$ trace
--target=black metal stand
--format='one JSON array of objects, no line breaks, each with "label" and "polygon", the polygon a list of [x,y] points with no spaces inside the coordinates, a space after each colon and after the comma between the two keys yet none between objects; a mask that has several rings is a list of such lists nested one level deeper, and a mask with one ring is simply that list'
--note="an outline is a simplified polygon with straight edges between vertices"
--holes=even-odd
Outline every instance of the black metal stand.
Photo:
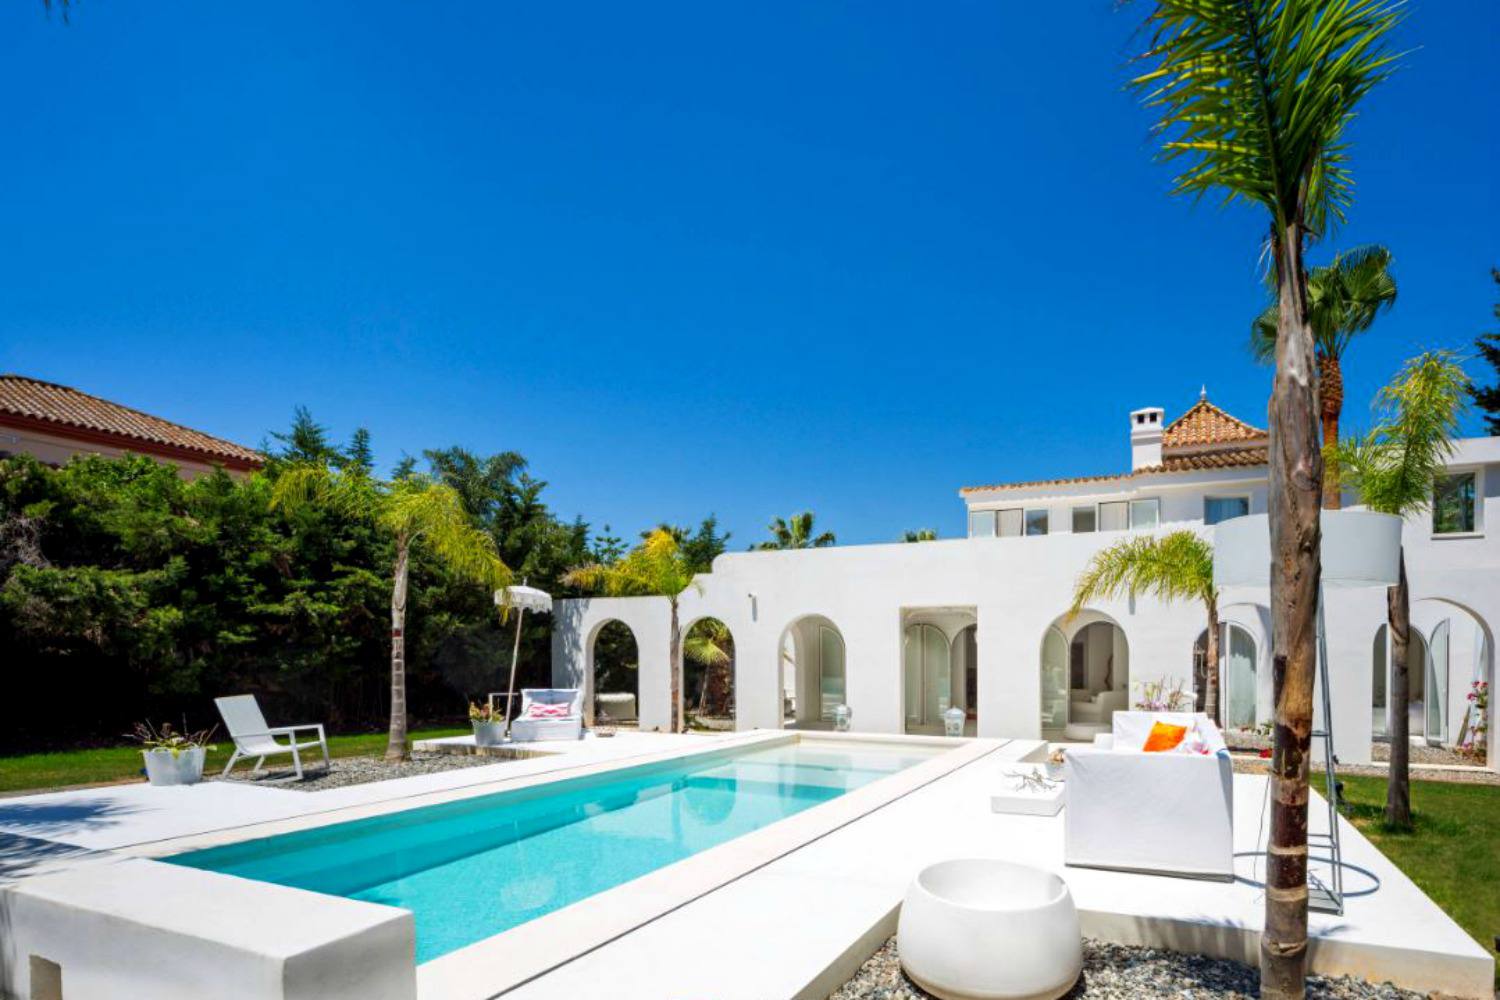
[{"label": "black metal stand", "polygon": [[[1342,852],[1339,834],[1338,785],[1336,775],[1337,759],[1334,752],[1331,695],[1329,680],[1328,656],[1323,594],[1320,586],[1317,614],[1317,681],[1321,690],[1322,726],[1312,731],[1312,739],[1321,741],[1323,747],[1325,780],[1325,798],[1328,810],[1328,834],[1308,834],[1309,858],[1308,873],[1310,910],[1342,915],[1344,908]],[[1315,839],[1328,847],[1332,873],[1329,882],[1325,884],[1314,875],[1311,863],[1311,849]]]}]

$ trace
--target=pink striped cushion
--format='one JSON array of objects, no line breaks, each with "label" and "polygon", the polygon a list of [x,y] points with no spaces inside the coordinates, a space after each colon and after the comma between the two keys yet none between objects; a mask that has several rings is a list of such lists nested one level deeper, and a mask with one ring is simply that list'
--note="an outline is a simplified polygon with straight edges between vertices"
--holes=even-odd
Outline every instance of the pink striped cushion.
[{"label": "pink striped cushion", "polygon": [[554,705],[534,703],[528,708],[527,717],[535,719],[564,718],[570,716],[570,706],[566,704],[558,704]]}]

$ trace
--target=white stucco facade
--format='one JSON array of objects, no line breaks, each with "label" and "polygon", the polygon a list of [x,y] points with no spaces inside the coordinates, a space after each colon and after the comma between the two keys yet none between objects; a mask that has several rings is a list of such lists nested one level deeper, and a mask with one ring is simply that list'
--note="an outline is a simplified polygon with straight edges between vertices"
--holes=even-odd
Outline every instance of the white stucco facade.
[{"label": "white stucco facade", "polygon": [[[1072,620],[1066,618],[1076,579],[1094,553],[1132,532],[1189,529],[1213,538],[1212,517],[1265,511],[1267,489],[1263,434],[1203,403],[1166,428],[1156,407],[1131,412],[1131,474],[962,490],[974,535],[956,540],[723,554],[679,600],[682,628],[708,615],[722,620],[734,637],[736,727],[743,729],[819,725],[831,697],[850,706],[854,730],[888,733],[931,731],[932,713],[910,703],[924,696],[917,639],[937,649],[936,632],[907,633],[917,623],[938,629],[954,657],[945,702],[967,710],[969,732],[991,737],[1060,737],[1064,723],[1089,717],[1089,700],[1106,688],[1128,691],[1133,704],[1145,680],[1193,687],[1194,645],[1207,626],[1203,605],[1149,600],[1100,602]],[[1500,437],[1462,440],[1450,466],[1473,492],[1472,531],[1436,533],[1430,512],[1412,517],[1403,530],[1415,626],[1446,660],[1432,668],[1446,683],[1432,741],[1456,743],[1463,728],[1471,679],[1495,680],[1494,628],[1500,621],[1500,542],[1491,528],[1500,529]],[[650,729],[668,722],[669,607],[664,597],[560,601],[553,642],[554,682],[592,688],[592,637],[610,619],[628,624],[638,643],[641,725]],[[1375,645],[1387,612],[1383,588],[1329,590],[1326,601],[1336,751],[1344,762],[1368,762],[1378,725]],[[1218,621],[1237,630],[1232,669],[1221,652],[1221,689],[1236,699],[1235,716],[1264,724],[1272,715],[1270,618],[1265,591],[1223,592]],[[816,672],[821,659],[836,660],[842,644],[843,682],[821,697]],[[1059,698],[1057,673],[1044,685],[1043,644],[1051,663],[1065,655],[1066,693]],[[1073,641],[1094,622],[1111,622],[1119,631],[1095,630],[1100,643]],[[1424,671],[1425,688],[1442,688]],[[1241,437],[1224,447],[1214,436]]]}]

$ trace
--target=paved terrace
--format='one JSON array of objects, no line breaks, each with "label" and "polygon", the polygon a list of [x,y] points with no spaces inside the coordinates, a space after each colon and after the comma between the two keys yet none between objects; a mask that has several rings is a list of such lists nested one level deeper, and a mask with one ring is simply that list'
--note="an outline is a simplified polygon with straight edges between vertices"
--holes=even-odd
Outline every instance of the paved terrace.
[{"label": "paved terrace", "polygon": [[[1062,865],[1062,817],[999,816],[989,810],[989,794],[1009,782],[1006,773],[1041,747],[1034,741],[981,740],[905,773],[847,796],[418,968],[417,987],[420,1000],[504,996],[509,1000],[542,1000],[594,995],[655,1000],[664,995],[734,998],[825,997],[894,931],[897,906],[911,876],[930,861],[959,856],[998,857],[1057,870],[1070,884],[1088,936],[1255,961],[1263,898],[1266,779],[1252,774],[1235,776],[1235,832],[1239,879],[1221,883],[1069,868]],[[160,789],[138,784],[0,800],[0,882],[87,864],[98,857],[145,856],[447,800],[688,751],[772,738],[773,733],[691,736],[622,733],[613,740],[587,740],[558,755],[310,793],[229,782]],[[1349,895],[1345,916],[1312,915],[1312,969],[1462,996],[1493,996],[1490,956],[1351,826],[1342,823]],[[1315,797],[1311,811],[1315,832],[1326,822],[1322,800]],[[568,927],[605,930],[576,938]]]}]

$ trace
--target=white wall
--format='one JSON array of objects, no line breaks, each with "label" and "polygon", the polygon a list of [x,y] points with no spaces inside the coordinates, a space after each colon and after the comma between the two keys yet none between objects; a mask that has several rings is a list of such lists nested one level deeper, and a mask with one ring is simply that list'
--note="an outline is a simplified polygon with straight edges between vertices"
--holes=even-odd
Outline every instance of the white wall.
[{"label": "white wall", "polygon": [[[977,623],[978,731],[981,736],[1040,737],[1040,649],[1046,629],[1068,609],[1075,579],[1094,553],[1124,537],[1122,532],[1076,534],[1056,529],[1045,537],[993,538],[726,554],[681,599],[683,628],[701,615],[712,614],[728,624],[736,644],[737,724],[743,729],[781,726],[778,649],[787,626],[809,615],[822,615],[836,626],[845,640],[848,702],[855,730],[896,733],[904,731],[902,636],[914,609],[971,610]],[[1404,541],[1413,601],[1441,600],[1464,608],[1491,637],[1486,670],[1494,683],[1493,625],[1500,622],[1500,438],[1462,443],[1458,458],[1484,469],[1482,526],[1495,529],[1464,538],[1434,538],[1425,514],[1407,522]],[[1327,606],[1336,752],[1350,764],[1370,759],[1372,682],[1370,642],[1386,613],[1383,589],[1329,591]],[[553,668],[560,683],[587,668],[584,638],[611,616],[631,623],[641,647],[643,725],[666,723],[667,604],[660,598],[560,602]],[[1119,624],[1126,644],[1131,685],[1167,676],[1192,687],[1192,648],[1206,621],[1201,604],[1166,605],[1144,600],[1103,602],[1093,610]],[[1265,489],[1229,471],[1195,477],[1187,489],[1142,480],[1137,494],[1162,496],[1163,532],[1186,527],[1213,536],[1201,523],[1203,495],[1226,493],[1234,482],[1250,491],[1252,513],[1265,510]],[[1222,594],[1221,619],[1245,627],[1257,645],[1258,718],[1271,718],[1273,676],[1268,595],[1263,591]],[[1076,500],[1101,496],[1098,485],[1056,487],[1035,501],[1065,513]],[[1454,701],[1464,693],[1475,644],[1454,644]],[[1053,529],[1071,522],[1059,512]],[[979,498],[995,507],[1012,502]]]}]

